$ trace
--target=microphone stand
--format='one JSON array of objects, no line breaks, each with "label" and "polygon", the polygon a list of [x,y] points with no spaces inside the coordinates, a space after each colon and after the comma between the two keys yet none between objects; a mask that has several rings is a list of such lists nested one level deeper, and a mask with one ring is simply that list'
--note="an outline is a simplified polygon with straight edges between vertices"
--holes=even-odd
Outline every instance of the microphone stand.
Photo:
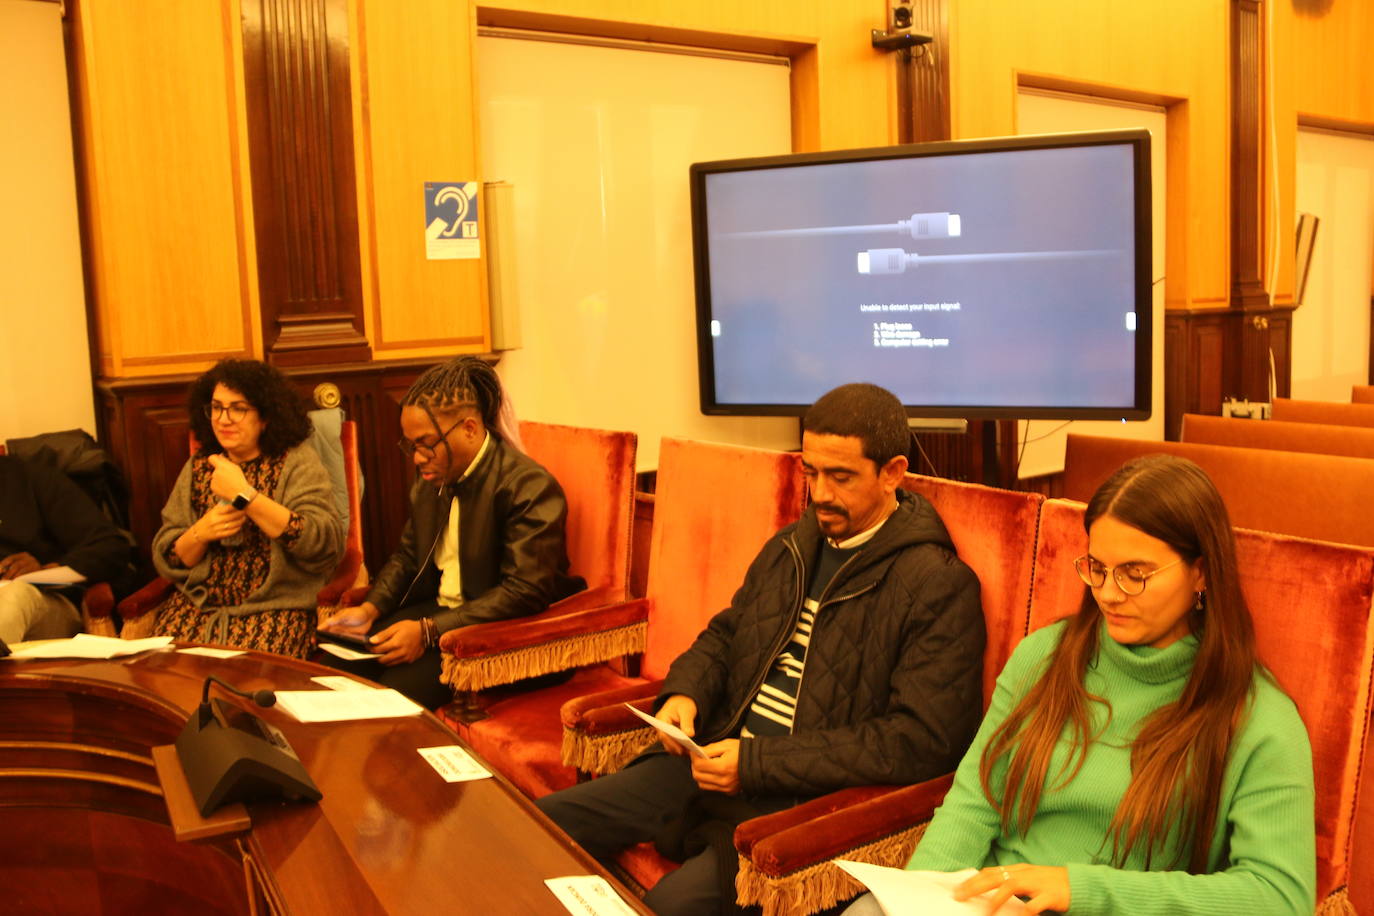
[{"label": "microphone stand", "polygon": [[229,803],[281,798],[317,801],[321,794],[283,733],[257,716],[219,699],[210,700],[210,689],[213,683],[228,693],[251,700],[261,708],[275,705],[276,697],[272,690],[243,691],[214,676],[208,676],[203,686],[201,704],[189,718],[174,745],[193,797],[202,817]]}]

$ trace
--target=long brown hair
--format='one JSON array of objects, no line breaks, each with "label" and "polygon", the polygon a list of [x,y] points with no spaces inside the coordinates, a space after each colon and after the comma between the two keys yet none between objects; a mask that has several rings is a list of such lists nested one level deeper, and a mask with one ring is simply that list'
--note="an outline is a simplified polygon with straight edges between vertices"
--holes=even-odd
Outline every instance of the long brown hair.
[{"label": "long brown hair", "polygon": [[[1179,837],[1177,866],[1186,854],[1190,873],[1205,872],[1230,745],[1249,700],[1257,665],[1252,621],[1238,582],[1234,536],[1225,507],[1211,480],[1195,463],[1173,455],[1150,455],[1125,464],[1096,491],[1085,514],[1085,529],[1105,514],[1165,542],[1189,564],[1200,561],[1206,584],[1204,611],[1189,611],[1189,626],[1200,641],[1190,678],[1177,701],[1160,707],[1146,718],[1131,746],[1131,780],[1109,827],[1114,863],[1120,867],[1139,844],[1144,845],[1146,868],[1176,833]],[[1069,620],[1045,672],[993,734],[981,757],[980,776],[985,795],[1000,814],[1003,834],[1028,831],[1049,777],[1050,758],[1067,724],[1072,746],[1055,786],[1067,785],[1080,771],[1092,740],[1089,701],[1105,702],[1085,691],[1084,674],[1098,652],[1100,611],[1087,587],[1078,613]],[[997,799],[990,784],[993,764],[1009,755],[1003,795]]]}]

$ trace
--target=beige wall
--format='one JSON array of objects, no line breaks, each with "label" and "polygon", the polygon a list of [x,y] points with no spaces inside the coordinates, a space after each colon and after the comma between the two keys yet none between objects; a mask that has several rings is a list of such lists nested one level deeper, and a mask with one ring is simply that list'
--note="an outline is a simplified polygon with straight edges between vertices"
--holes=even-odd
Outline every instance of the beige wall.
[{"label": "beige wall", "polygon": [[66,99],[66,76],[59,5],[28,0],[0,0],[0,124],[7,125],[0,137],[0,253],[0,312],[4,317],[0,351],[0,440],[74,427],[95,430],[70,125]]}]

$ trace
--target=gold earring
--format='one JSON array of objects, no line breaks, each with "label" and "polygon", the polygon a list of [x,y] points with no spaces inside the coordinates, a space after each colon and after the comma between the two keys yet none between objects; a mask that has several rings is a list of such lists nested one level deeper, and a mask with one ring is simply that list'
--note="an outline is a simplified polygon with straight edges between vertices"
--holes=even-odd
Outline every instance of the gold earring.
[{"label": "gold earring", "polygon": [[1204,591],[1198,591],[1196,594],[1196,600],[1193,609],[1196,611],[1200,612],[1204,610]]}]

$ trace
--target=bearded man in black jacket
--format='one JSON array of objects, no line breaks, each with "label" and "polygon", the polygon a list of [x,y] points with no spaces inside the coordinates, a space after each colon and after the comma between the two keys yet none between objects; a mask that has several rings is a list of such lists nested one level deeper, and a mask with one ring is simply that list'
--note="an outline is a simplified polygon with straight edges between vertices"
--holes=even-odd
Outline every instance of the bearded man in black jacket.
[{"label": "bearded man in black jacket", "polygon": [[731,602],[672,665],[657,701],[657,715],[703,743],[706,757],[692,757],[669,738],[619,772],[543,797],[537,805],[591,853],[604,860],[627,845],[651,839],[685,864],[650,890],[644,901],[659,914],[702,914],[732,911],[735,863],[730,830],[739,821],[852,785],[915,783],[953,770],[972,740],[982,714],[982,659],[986,636],[976,576],[956,555],[945,527],[929,502],[898,487],[907,468],[908,426],[904,409],[894,395],[872,384],[850,384],[823,395],[804,417],[802,458],[812,503],[799,521],[767,541]]}]

